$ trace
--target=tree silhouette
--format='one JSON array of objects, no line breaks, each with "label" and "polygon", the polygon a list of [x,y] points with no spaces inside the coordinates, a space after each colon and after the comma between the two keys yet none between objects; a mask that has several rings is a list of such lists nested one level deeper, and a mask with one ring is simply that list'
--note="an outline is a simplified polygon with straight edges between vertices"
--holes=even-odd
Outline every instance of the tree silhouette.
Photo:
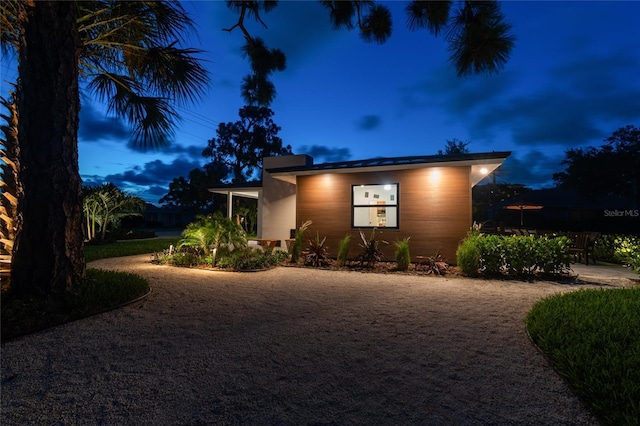
[{"label": "tree silhouette", "polygon": [[195,168],[189,172],[188,178],[180,177],[174,178],[169,185],[169,192],[158,201],[162,204],[179,207],[186,211],[193,213],[203,213],[212,209],[218,204],[223,204],[227,198],[221,195],[216,204],[214,197],[218,194],[213,194],[207,190],[213,185],[221,183],[224,178],[228,175],[228,170],[226,166],[220,165],[208,164],[204,169]]},{"label": "tree silhouette", "polygon": [[454,138],[451,140],[447,140],[445,146],[445,151],[438,150],[438,155],[445,155],[450,156],[455,155],[468,154],[469,152],[467,147],[471,142],[464,142]]},{"label": "tree silhouette", "polygon": [[[425,1],[416,0],[407,2],[405,9],[408,27],[414,31],[426,29],[436,36],[444,34],[450,53],[450,59],[459,76],[497,72],[504,66],[514,45],[515,37],[510,33],[511,25],[504,20],[499,4],[495,1]],[[243,34],[245,41],[243,52],[249,60],[252,71],[243,81],[241,92],[247,104],[268,106],[276,95],[275,86],[268,77],[275,71],[285,70],[285,54],[279,49],[269,49],[262,39],[252,36],[245,26],[246,19],[252,19],[266,27],[261,15],[273,10],[279,2],[271,0],[252,0],[248,1],[227,1],[228,8],[238,14],[238,22],[224,30],[230,32],[238,28]],[[360,37],[366,42],[385,43],[392,34],[392,16],[388,7],[375,1],[320,0],[320,2],[329,13],[329,19],[335,29],[358,30]]]},{"label": "tree silhouette", "polygon": [[593,198],[599,195],[613,195],[626,197],[634,201],[636,207],[640,205],[640,128],[630,125],[617,129],[610,137],[605,139],[606,144],[596,147],[578,148],[565,151],[565,158],[562,162],[566,167],[563,172],[555,173],[553,177],[559,187],[575,189],[584,196]]},{"label": "tree silhouette", "polygon": [[266,107],[246,106],[239,110],[240,121],[221,123],[216,132],[217,136],[208,141],[208,146],[203,151],[202,156],[211,158],[213,164],[223,164],[230,170],[231,182],[235,183],[246,182],[260,170],[262,163],[262,158],[275,155],[291,154],[291,146],[283,146],[283,140],[277,135],[280,129],[272,119],[273,111]]},{"label": "tree silhouette", "polygon": [[87,83],[83,87],[108,102],[109,111],[133,124],[133,141],[144,147],[160,146],[168,142],[177,118],[173,104],[189,102],[202,93],[207,81],[206,72],[194,55],[199,51],[179,47],[182,35],[192,27],[191,21],[178,2],[48,1],[8,1],[0,2],[2,48],[17,50],[19,82],[17,89],[18,131],[21,170],[20,177],[24,196],[18,203],[16,240],[13,248],[12,269],[12,291],[17,292],[61,293],[82,281],[85,270],[83,248],[81,182],[78,164],[77,132],[78,128],[80,80]]}]

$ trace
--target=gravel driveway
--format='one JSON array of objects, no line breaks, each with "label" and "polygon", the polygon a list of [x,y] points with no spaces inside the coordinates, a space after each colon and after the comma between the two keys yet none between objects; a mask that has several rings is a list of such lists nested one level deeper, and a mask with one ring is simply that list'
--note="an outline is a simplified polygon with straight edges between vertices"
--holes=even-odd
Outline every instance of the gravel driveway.
[{"label": "gravel driveway", "polygon": [[2,425],[199,425],[203,424],[296,425],[391,425],[598,424],[595,420],[525,335],[524,316],[538,299],[551,294],[575,290],[577,286],[545,282],[484,281],[455,278],[282,268],[256,273],[228,273],[150,265],[148,255],[96,261],[90,266],[131,271],[149,278],[153,291],[148,297],[132,305],[2,344]]}]

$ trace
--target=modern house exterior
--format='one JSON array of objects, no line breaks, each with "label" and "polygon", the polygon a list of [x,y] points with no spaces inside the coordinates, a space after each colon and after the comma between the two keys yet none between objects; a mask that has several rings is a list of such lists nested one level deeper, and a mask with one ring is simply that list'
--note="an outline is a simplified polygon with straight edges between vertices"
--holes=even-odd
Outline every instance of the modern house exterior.
[{"label": "modern house exterior", "polygon": [[467,234],[472,224],[472,187],[501,165],[511,152],[492,152],[449,156],[442,155],[384,158],[317,164],[308,155],[295,155],[263,158],[263,180],[248,188],[231,185],[222,185],[210,188],[210,192],[220,192],[228,195],[230,207],[234,195],[258,198],[258,238],[283,240],[291,238],[301,223],[309,220],[313,222],[306,235],[313,239],[317,232],[321,239],[326,237],[330,255],[336,256],[339,243],[347,234],[351,235],[350,258],[360,251],[359,229],[368,237],[374,228],[379,238],[388,242],[383,251],[389,260],[394,259],[394,242],[409,237],[412,256],[431,256],[439,252],[451,263],[455,263],[455,255],[458,244]]}]

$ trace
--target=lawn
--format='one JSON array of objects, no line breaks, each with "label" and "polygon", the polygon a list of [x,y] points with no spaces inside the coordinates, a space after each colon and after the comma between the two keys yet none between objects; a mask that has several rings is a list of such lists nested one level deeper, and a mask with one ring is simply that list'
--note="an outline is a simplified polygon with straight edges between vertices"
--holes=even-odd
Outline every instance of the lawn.
[{"label": "lawn", "polygon": [[[69,291],[60,297],[16,296],[9,294],[2,294],[1,337],[3,342],[10,339],[82,318],[116,307],[147,294],[149,290],[148,282],[139,276],[129,273],[101,270],[89,268],[83,285]],[[158,239],[128,241],[106,244],[85,246],[85,254],[87,262],[104,258],[151,253],[163,250],[176,243],[176,239],[164,238]]]},{"label": "lawn", "polygon": [[567,379],[576,393],[586,401],[606,425],[640,425],[640,286],[635,288],[600,290],[589,289],[546,298],[534,306],[527,318],[527,329],[534,341],[552,362],[557,372]]},{"label": "lawn", "polygon": [[124,241],[107,244],[85,245],[85,253],[86,261],[89,262],[100,259],[133,255],[159,252],[163,250],[168,249],[171,244],[175,245],[178,240],[177,238],[155,238],[155,239]]}]

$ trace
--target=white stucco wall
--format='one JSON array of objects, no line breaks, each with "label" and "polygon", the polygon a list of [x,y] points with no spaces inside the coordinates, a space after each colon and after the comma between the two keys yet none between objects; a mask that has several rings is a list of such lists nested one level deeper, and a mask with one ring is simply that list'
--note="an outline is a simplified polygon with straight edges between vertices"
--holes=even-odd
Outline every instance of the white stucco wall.
[{"label": "white stucco wall", "polygon": [[259,209],[258,234],[259,238],[276,239],[281,240],[281,248],[286,249],[285,240],[290,238],[290,229],[296,229],[296,185],[273,178],[266,170],[273,168],[296,166],[309,164],[312,160],[308,155],[291,155],[287,156],[267,157],[263,159],[262,197]]}]

